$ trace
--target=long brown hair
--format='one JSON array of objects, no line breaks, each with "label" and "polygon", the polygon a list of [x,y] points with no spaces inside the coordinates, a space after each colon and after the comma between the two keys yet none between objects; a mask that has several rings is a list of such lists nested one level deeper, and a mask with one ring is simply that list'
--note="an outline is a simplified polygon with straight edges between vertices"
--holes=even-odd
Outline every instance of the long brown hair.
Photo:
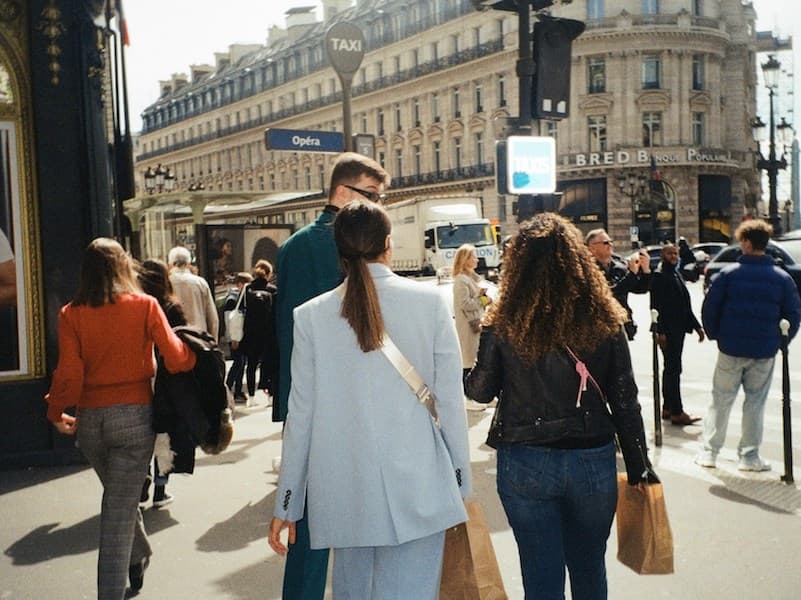
[{"label": "long brown hair", "polygon": [[100,237],[92,241],[86,249],[83,256],[78,290],[72,302],[73,306],[87,305],[96,307],[108,303],[114,303],[114,295],[121,293],[137,293],[142,292],[137,282],[132,260],[119,243],[112,239]]},{"label": "long brown hair", "polygon": [[355,201],[347,204],[339,211],[334,222],[334,234],[343,270],[347,277],[345,295],[340,315],[346,319],[356,334],[359,345],[363,352],[369,352],[381,347],[384,333],[384,325],[377,293],[375,286],[367,266],[368,262],[374,261],[386,251],[386,239],[391,230],[390,221],[385,211],[378,205],[371,202]]},{"label": "long brown hair", "polygon": [[567,345],[576,350],[593,350],[604,340],[619,332],[622,324],[627,318],[626,312],[613,297],[608,284],[583,241],[577,228],[555,213],[543,213],[522,224],[520,231],[511,241],[504,258],[504,270],[498,300],[490,306],[486,320],[500,337],[508,341],[524,362],[530,363],[547,353]]},{"label": "long brown hair", "polygon": [[138,280],[143,292],[156,298],[163,310],[170,303],[175,303],[177,302],[169,276],[169,271],[166,263],[158,259],[148,259],[141,262],[137,269]]}]

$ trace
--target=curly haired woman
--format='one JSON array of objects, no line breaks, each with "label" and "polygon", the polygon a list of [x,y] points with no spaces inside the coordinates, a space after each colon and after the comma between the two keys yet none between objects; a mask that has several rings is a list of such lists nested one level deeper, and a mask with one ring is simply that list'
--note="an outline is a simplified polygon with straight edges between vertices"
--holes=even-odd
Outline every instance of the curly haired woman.
[{"label": "curly haired woman", "polygon": [[575,226],[556,214],[544,213],[523,224],[507,250],[499,298],[486,314],[477,363],[467,379],[467,396],[484,403],[500,398],[487,440],[497,451],[497,489],[518,545],[526,598],[563,598],[567,566],[573,599],[606,599],[605,549],[616,507],[617,493],[614,435],[618,434],[630,484],[641,486],[658,481],[649,462],[629,351],[622,325],[628,316],[615,300]]}]

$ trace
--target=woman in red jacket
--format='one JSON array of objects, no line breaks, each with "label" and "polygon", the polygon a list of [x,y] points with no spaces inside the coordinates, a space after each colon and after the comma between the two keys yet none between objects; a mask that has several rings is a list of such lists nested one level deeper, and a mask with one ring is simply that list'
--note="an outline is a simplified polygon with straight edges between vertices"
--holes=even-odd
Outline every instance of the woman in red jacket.
[{"label": "woman in red jacket", "polygon": [[[140,493],[154,445],[151,379],[155,373],[153,349],[155,343],[171,372],[191,370],[195,363],[195,355],[172,331],[156,299],[142,293],[138,285],[131,260],[117,241],[99,237],[89,245],[83,257],[78,291],[73,301],[62,308],[58,323],[59,359],[48,396],[48,418],[62,434],[77,435],[79,447],[100,478],[103,488],[98,567],[98,599],[120,600],[125,596],[126,574],[133,591],[141,589],[151,551],[138,506]],[[77,416],[73,417],[63,411],[70,407],[77,407]]]}]

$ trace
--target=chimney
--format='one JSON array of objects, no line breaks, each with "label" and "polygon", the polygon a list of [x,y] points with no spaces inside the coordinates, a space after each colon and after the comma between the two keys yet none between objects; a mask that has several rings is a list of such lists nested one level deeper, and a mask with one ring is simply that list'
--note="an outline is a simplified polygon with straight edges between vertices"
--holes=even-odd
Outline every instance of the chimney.
[{"label": "chimney", "polygon": [[191,81],[192,83],[196,83],[210,74],[214,72],[214,68],[210,65],[206,64],[202,64],[198,65],[190,65]]},{"label": "chimney", "polygon": [[163,98],[173,93],[173,84],[172,80],[159,80],[159,98]]},{"label": "chimney", "polygon": [[229,46],[229,50],[230,62],[235,65],[241,58],[249,54],[256,52],[262,48],[262,46],[258,44],[233,44]]},{"label": "chimney", "polygon": [[351,5],[351,0],[323,0],[323,21],[327,23],[337,14],[346,11]]},{"label": "chimney", "polygon": [[287,30],[276,25],[272,25],[268,30],[267,45],[270,47],[279,42],[287,38]]},{"label": "chimney", "polygon": [[315,6],[307,6],[303,7],[292,8],[285,12],[286,18],[287,32],[289,41],[293,42],[297,40],[310,28],[316,24],[316,18],[314,12]]},{"label": "chimney", "polygon": [[215,62],[215,71],[220,72],[230,65],[231,61],[229,52],[214,52]]},{"label": "chimney", "polygon": [[172,80],[172,89],[176,92],[187,85],[188,81],[187,75],[183,73],[177,73],[172,75],[171,82]]}]

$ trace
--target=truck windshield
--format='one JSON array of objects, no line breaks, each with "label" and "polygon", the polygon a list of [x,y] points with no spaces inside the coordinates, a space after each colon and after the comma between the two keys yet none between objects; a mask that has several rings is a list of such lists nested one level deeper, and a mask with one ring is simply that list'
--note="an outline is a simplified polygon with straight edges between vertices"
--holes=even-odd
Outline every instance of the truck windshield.
[{"label": "truck windshield", "polygon": [[463,244],[471,244],[477,247],[490,245],[494,244],[494,237],[491,228],[489,224],[473,223],[475,224],[467,224],[436,227],[437,233],[438,244],[440,248],[457,248]]}]

